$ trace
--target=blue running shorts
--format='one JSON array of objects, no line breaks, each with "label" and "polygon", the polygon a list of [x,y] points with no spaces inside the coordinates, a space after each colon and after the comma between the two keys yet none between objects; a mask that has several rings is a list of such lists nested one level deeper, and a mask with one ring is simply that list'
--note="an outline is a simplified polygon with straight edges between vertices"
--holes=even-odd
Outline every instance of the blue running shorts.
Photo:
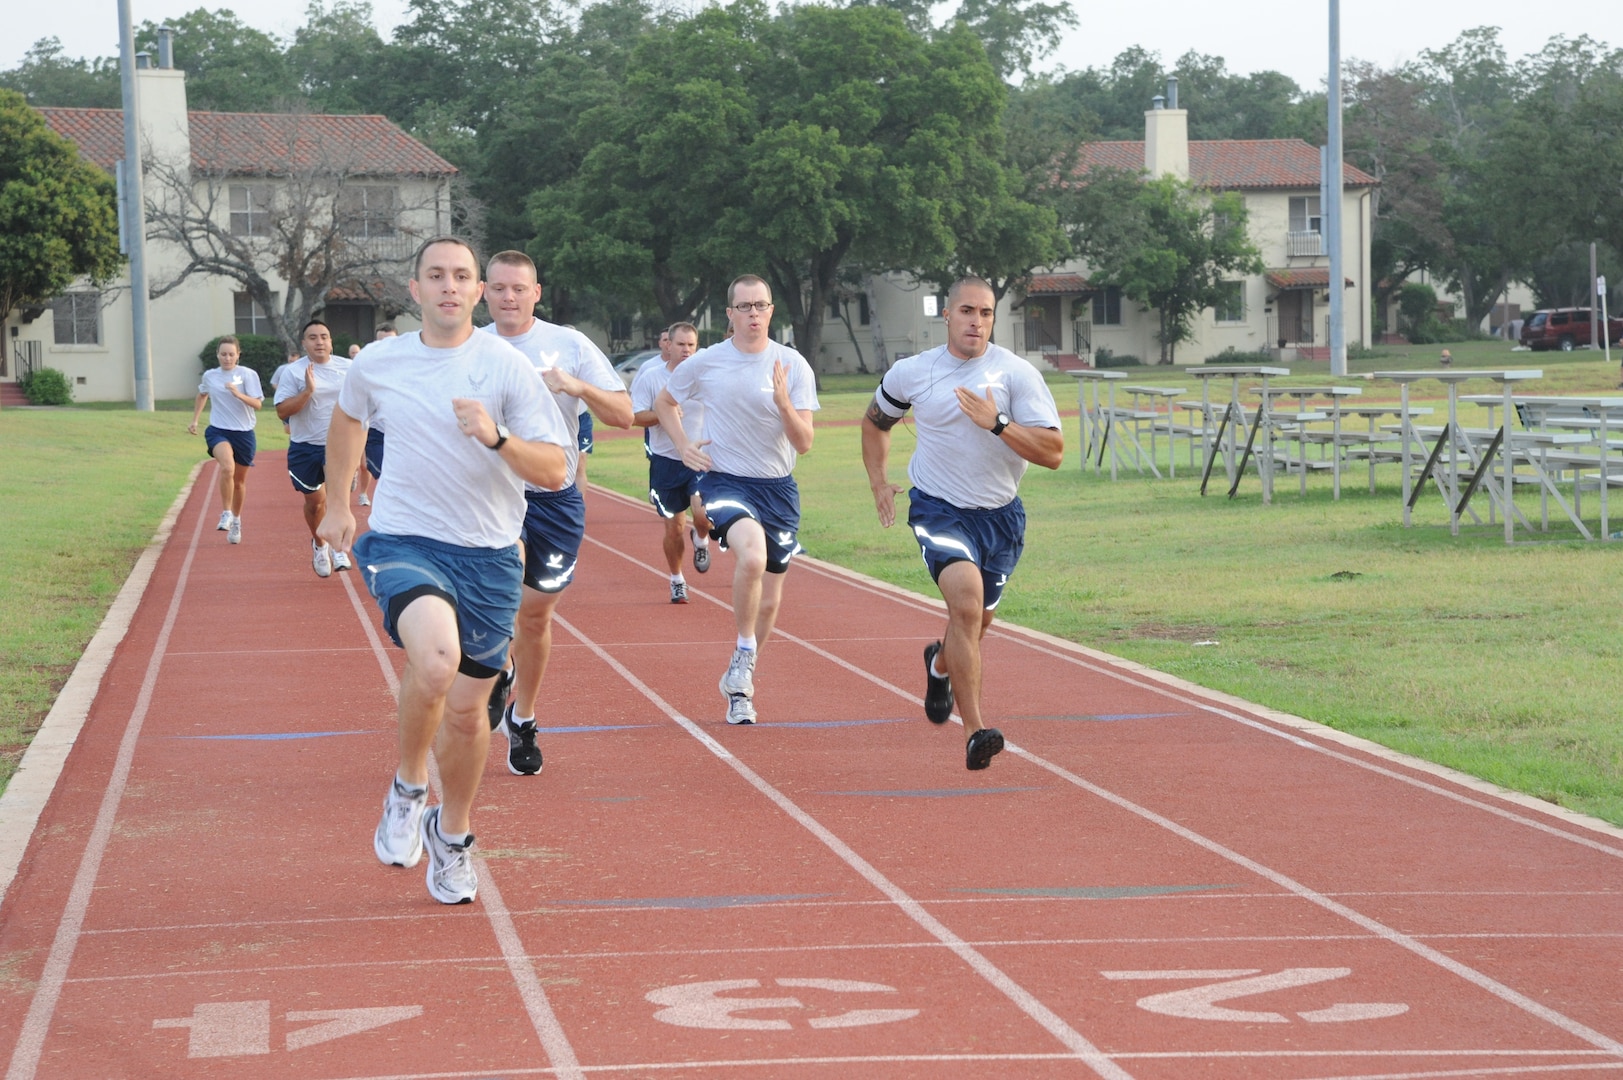
[{"label": "blue running shorts", "polygon": [[1021,500],[1017,497],[1005,506],[993,509],[963,509],[912,487],[909,492],[910,504],[908,522],[921,549],[921,555],[934,581],[951,562],[970,561],[980,570],[983,583],[983,605],[985,610],[994,610],[1023,552],[1026,518]]},{"label": "blue running shorts", "polygon": [[374,479],[380,478],[383,465],[385,446],[385,439],[384,432],[376,427],[368,428],[364,451],[364,463],[368,471]]},{"label": "blue running shorts", "polygon": [[254,464],[257,446],[256,437],[254,430],[240,430],[224,429],[208,425],[204,432],[205,443],[209,456],[213,456],[214,447],[222,441],[227,442],[232,446],[235,465],[250,467]]},{"label": "blue running shorts", "polygon": [[688,467],[681,460],[659,455],[649,454],[649,502],[663,518],[671,518],[689,510],[691,497],[698,491],[699,474]]},{"label": "blue running shorts", "polygon": [[572,582],[585,527],[585,503],[579,488],[573,484],[560,491],[526,491],[526,512],[522,535],[525,551],[524,585],[544,593],[559,593]]},{"label": "blue running shorts", "polygon": [[304,493],[314,492],[325,483],[325,446],[290,440],[287,453],[288,468],[294,490]]},{"label": "blue running shorts", "polygon": [[723,550],[727,549],[727,532],[732,524],[746,517],[758,522],[764,530],[767,543],[766,572],[781,574],[786,572],[793,555],[802,551],[797,535],[800,517],[798,486],[792,476],[768,479],[743,477],[712,471],[701,475],[698,480],[699,491],[711,526],[711,534],[717,537]]}]

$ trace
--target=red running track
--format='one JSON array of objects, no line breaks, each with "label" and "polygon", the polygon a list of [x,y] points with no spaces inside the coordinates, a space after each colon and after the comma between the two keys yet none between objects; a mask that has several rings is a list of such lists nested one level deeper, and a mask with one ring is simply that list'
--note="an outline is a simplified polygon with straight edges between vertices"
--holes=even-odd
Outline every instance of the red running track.
[{"label": "red running track", "polygon": [[353,575],[313,576],[296,497],[266,454],[238,548],[213,529],[211,465],[193,490],[0,911],[0,1028],[11,1077],[473,1078],[560,1077],[1327,1077],[1590,1076],[1623,1071],[1623,838],[1356,743],[1036,634],[1000,625],[987,641],[986,702],[1012,745],[984,774],[963,770],[960,729],[923,720],[920,649],[942,624],[939,606],[807,559],[790,572],[779,633],[764,649],[756,679],[761,725],[729,729],[715,682],[731,648],[730,559],[720,556],[686,608],[667,604],[657,521],[645,507],[596,489],[577,581],[562,604],[543,701],[544,774],[514,778],[494,750],[475,815],[482,886],[475,905],[447,909],[428,898],[421,871],[379,866],[369,843],[394,760],[393,681],[402,655],[381,643],[376,612]]}]

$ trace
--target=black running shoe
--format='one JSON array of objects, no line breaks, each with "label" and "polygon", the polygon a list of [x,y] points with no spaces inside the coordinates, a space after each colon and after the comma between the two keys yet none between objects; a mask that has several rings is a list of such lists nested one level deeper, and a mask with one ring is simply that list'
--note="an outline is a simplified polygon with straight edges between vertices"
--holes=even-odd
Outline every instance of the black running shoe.
[{"label": "black running shoe", "polygon": [[933,661],[942,649],[942,642],[935,641],[925,647],[924,656],[927,678],[927,686],[924,702],[925,711],[928,719],[934,724],[943,724],[949,719],[954,705],[954,698],[949,677],[936,677],[931,669]]},{"label": "black running shoe", "polygon": [[512,718],[512,706],[508,705],[504,713],[502,728],[506,735],[509,743],[507,758],[510,772],[516,775],[534,775],[543,770],[543,755],[536,742],[537,730],[534,720],[517,725]]},{"label": "black running shoe", "polygon": [[511,668],[505,668],[497,675],[487,702],[487,712],[490,730],[494,732],[501,724],[508,694],[513,682],[513,672]]},{"label": "black running shoe", "polygon": [[966,749],[966,768],[973,771],[986,769],[994,756],[1004,749],[1004,738],[999,730],[994,728],[984,728],[975,732],[968,741]]}]

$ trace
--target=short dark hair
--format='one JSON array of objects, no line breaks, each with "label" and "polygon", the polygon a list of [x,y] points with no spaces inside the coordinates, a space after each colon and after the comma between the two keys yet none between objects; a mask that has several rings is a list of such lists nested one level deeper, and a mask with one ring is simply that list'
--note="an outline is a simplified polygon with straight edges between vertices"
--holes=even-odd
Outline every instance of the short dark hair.
[{"label": "short dark hair", "polygon": [[468,240],[454,235],[445,234],[427,238],[418,248],[413,259],[413,278],[420,278],[421,264],[427,249],[432,246],[443,243],[447,243],[460,246],[467,250],[472,257],[477,271],[481,261],[478,252]]},{"label": "short dark hair", "polygon": [[729,307],[733,304],[737,287],[741,285],[760,285],[766,287],[770,297],[771,293],[771,287],[763,278],[752,274],[746,274],[738,277],[728,286],[727,299]]},{"label": "short dark hair", "polygon": [[240,352],[240,343],[238,338],[232,334],[228,334],[220,337],[216,345],[217,350],[220,345],[230,344]]},{"label": "short dark hair", "polygon": [[949,287],[947,293],[947,307],[951,306],[957,294],[966,286],[977,286],[987,289],[994,297],[994,303],[996,298],[996,292],[988,281],[981,277],[974,275],[965,275],[954,281]]},{"label": "short dark hair", "polygon": [[494,255],[490,258],[486,266],[486,272],[487,278],[491,268],[497,265],[506,265],[528,269],[532,276],[539,282],[539,274],[536,265],[531,257],[522,251],[514,250],[505,250]]},{"label": "short dark hair", "polygon": [[300,336],[301,340],[311,326],[320,326],[329,331],[329,337],[331,334],[331,327],[319,318],[312,318],[301,327]]},{"label": "short dark hair", "polygon": [[697,338],[698,334],[697,328],[693,323],[684,321],[671,324],[666,331],[674,338],[674,334],[679,331],[687,331],[693,333]]},{"label": "short dark hair", "polygon": [[385,333],[392,334],[397,334],[396,328],[392,322],[385,322],[375,327],[374,336]]}]

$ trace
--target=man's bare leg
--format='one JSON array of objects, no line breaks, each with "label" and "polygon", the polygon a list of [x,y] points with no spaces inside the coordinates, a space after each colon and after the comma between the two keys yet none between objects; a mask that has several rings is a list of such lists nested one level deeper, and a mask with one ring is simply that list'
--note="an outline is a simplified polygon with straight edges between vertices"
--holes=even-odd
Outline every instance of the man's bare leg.
[{"label": "man's bare leg", "polygon": [[515,635],[511,650],[514,681],[512,707],[515,720],[534,718],[540,690],[550,658],[552,616],[563,593],[547,593],[525,586],[515,626]]},{"label": "man's bare leg", "polygon": [[[751,518],[740,518],[731,525],[726,538],[729,550],[733,553],[735,566],[733,589],[733,602],[737,632],[741,638],[756,637],[758,648],[763,639],[756,631],[763,598],[763,580],[766,563],[766,538],[761,525]],[[771,618],[775,621],[777,598],[781,593],[781,581],[777,586],[778,593],[773,597]]]},{"label": "man's bare leg", "polygon": [[235,463],[233,447],[229,441],[223,439],[213,448],[212,455],[218,465],[217,485],[223,509],[235,513],[240,504],[233,506],[233,496],[237,467]]},{"label": "man's bare leg", "polygon": [[670,575],[674,577],[680,574],[685,547],[684,529],[685,525],[685,514],[679,513],[664,519],[665,530],[662,540],[663,551]]},{"label": "man's bare leg", "polygon": [[440,770],[442,832],[455,833],[469,832],[469,814],[482,775],[489,737],[488,726],[483,722],[482,705],[489,692],[491,679],[477,680],[458,672],[461,654],[456,615],[450,604],[438,596],[422,596],[410,603],[400,615],[396,627],[407,656],[399,694],[399,778],[408,784],[421,788],[428,785],[428,752],[433,748]]},{"label": "man's bare leg", "polygon": [[948,624],[938,661],[950,679],[958,711],[962,719],[967,739],[984,726],[981,711],[981,642],[994,617],[993,611],[984,609],[983,584],[979,568],[966,560],[949,564],[939,575],[937,584],[948,607]]}]

